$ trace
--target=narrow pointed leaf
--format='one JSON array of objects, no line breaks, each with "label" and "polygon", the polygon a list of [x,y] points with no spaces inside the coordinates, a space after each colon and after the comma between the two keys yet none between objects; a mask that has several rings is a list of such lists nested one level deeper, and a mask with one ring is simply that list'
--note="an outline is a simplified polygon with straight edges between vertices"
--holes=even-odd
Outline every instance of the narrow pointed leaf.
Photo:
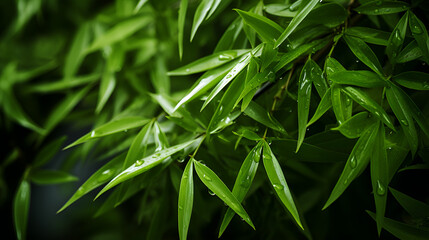
[{"label": "narrow pointed leaf", "polygon": [[190,41],[192,41],[199,27],[203,21],[206,17],[209,11],[213,4],[214,0],[202,0],[198,7],[197,7],[196,11],[194,15],[193,23],[191,33]]},{"label": "narrow pointed leaf", "polygon": [[101,195],[108,190],[121,183],[127,180],[135,177],[145,172],[161,163],[165,158],[169,157],[175,153],[180,151],[194,143],[201,140],[201,138],[193,140],[180,144],[176,145],[153,154],[142,159],[137,160],[136,162],[126,169],[117,175],[97,194],[96,199]]},{"label": "narrow pointed leaf", "polygon": [[387,86],[387,82],[385,81],[376,74],[370,71],[339,71],[341,72],[336,72],[331,75],[329,79],[334,82],[340,84],[352,85],[361,87],[372,88],[378,87]]},{"label": "narrow pointed leaf", "polygon": [[102,126],[98,127],[66,147],[63,149],[67,149],[74,146],[85,142],[92,139],[98,138],[131,129],[139,127],[149,122],[149,120],[141,118],[142,117],[126,117],[121,119],[112,121],[102,125]]},{"label": "narrow pointed leaf", "polygon": [[404,209],[412,216],[416,218],[425,218],[429,217],[429,205],[425,203],[415,199],[403,193],[392,188],[389,188],[390,191],[395,198]]},{"label": "narrow pointed leaf", "polygon": [[251,12],[247,12],[240,10],[236,9],[237,12],[246,23],[247,24],[256,31],[263,41],[267,43],[273,43],[276,41],[283,31],[283,28],[281,27],[276,23],[269,19],[265,17]]},{"label": "narrow pointed leaf", "polygon": [[30,204],[30,192],[31,194],[30,183],[26,180],[24,178],[21,182],[15,195],[13,203],[13,215],[15,227],[16,232],[18,240],[22,240],[26,239],[26,235],[28,216]]},{"label": "narrow pointed leaf", "polygon": [[343,37],[346,42],[348,46],[355,56],[371,69],[378,74],[382,76],[383,76],[383,70],[381,65],[377,57],[371,49],[364,41],[359,38],[354,37],[345,35],[344,37]]},{"label": "narrow pointed leaf", "polygon": [[399,63],[403,63],[412,61],[417,59],[423,56],[423,52],[422,51],[415,40],[414,40],[411,42],[405,47],[402,50],[398,55],[396,61]]},{"label": "narrow pointed leaf", "polygon": [[369,113],[365,111],[366,112],[361,112],[356,114],[352,117],[343,122],[340,126],[336,127],[331,130],[337,130],[341,132],[345,137],[352,139],[360,137],[367,129],[367,128],[371,126],[376,122],[377,118],[372,117]]},{"label": "narrow pointed leaf", "polygon": [[194,159],[195,169],[199,177],[203,183],[225,203],[236,213],[241,217],[253,228],[255,228],[250,218],[245,210],[237,199],[233,194],[217,175],[208,167],[200,163]]},{"label": "narrow pointed leaf", "polygon": [[190,159],[187,164],[183,172],[180,184],[179,194],[178,207],[178,222],[179,236],[181,240],[187,239],[187,235],[193,207],[194,190],[193,173],[193,159]]},{"label": "narrow pointed leaf", "polygon": [[296,152],[298,152],[299,148],[302,143],[304,139],[307,127],[308,118],[310,105],[313,76],[312,71],[314,67],[312,67],[311,60],[308,60],[304,66],[300,74],[298,86],[298,108],[297,106],[298,112],[298,138]]},{"label": "narrow pointed leaf", "polygon": [[65,60],[65,65],[63,70],[63,74],[66,80],[74,76],[77,72],[85,56],[85,51],[89,45],[90,37],[90,28],[89,24],[83,24],[78,30],[73,40],[73,42]]},{"label": "narrow pointed leaf", "polygon": [[33,167],[40,167],[44,165],[52,159],[60,150],[66,138],[65,137],[61,137],[61,138],[55,140],[47,144],[39,151],[35,157],[33,164],[32,163]]},{"label": "narrow pointed leaf", "polygon": [[[260,141],[249,153],[245,159],[240,169],[233,188],[232,192],[239,202],[243,201],[252,184],[254,178],[256,174],[261,156],[262,148],[262,141]],[[232,219],[235,214],[233,210],[229,208],[225,214],[219,231],[219,237],[221,236]]]},{"label": "narrow pointed leaf", "polygon": [[383,31],[377,29],[364,27],[350,27],[352,28],[347,28],[346,33],[349,35],[360,38],[366,42],[368,43],[385,46],[388,46],[388,43],[390,35],[389,32]]},{"label": "narrow pointed leaf", "polygon": [[427,73],[414,71],[410,71],[408,72],[404,72],[397,75],[392,78],[399,84],[405,87],[416,90],[421,90],[425,91],[429,90],[429,74]]},{"label": "narrow pointed leaf", "polygon": [[284,175],[281,167],[267,142],[264,141],[263,148],[263,163],[268,177],[277,195],[280,199],[282,203],[290,213],[298,225],[303,229],[302,223],[292,195],[289,188]]},{"label": "narrow pointed leaf", "polygon": [[289,36],[313,9],[319,2],[318,0],[307,0],[309,1],[305,1],[305,6],[303,2],[303,6],[302,8],[298,10],[298,14],[292,19],[288,26],[285,30],[277,40],[275,44],[276,48],[280,46]]},{"label": "narrow pointed leaf", "polygon": [[189,75],[192,74],[206,71],[218,67],[235,59],[250,51],[249,49],[238,49],[236,50],[228,50],[220,52],[215,53],[197,60],[184,66],[169,72],[168,71],[168,75],[173,76]]},{"label": "narrow pointed leaf", "polygon": [[179,55],[180,59],[182,59],[183,53],[183,45],[184,31],[186,16],[188,5],[188,0],[181,0],[178,16],[178,43]]},{"label": "narrow pointed leaf", "polygon": [[272,116],[270,114],[266,109],[256,103],[256,102],[253,101],[249,103],[249,105],[244,112],[246,115],[258,122],[272,129],[282,133],[286,133],[286,131],[282,125]]},{"label": "narrow pointed leaf", "polygon": [[341,124],[345,121],[351,117],[351,111],[348,110],[352,107],[352,101],[347,95],[342,92],[342,88],[340,85],[334,84],[331,87],[331,95],[332,107],[338,123]]},{"label": "narrow pointed leaf", "polygon": [[316,122],[321,117],[332,107],[331,94],[331,88],[328,88],[324,95],[323,96],[314,114],[307,124],[307,127]]},{"label": "narrow pointed leaf", "polygon": [[127,153],[125,160],[124,159],[122,170],[124,170],[130,166],[132,162],[142,158],[146,155],[147,146],[149,145],[149,140],[152,130],[153,125],[151,121],[143,127],[134,139]]},{"label": "narrow pointed leaf", "polygon": [[116,78],[114,73],[110,72],[105,72],[102,77],[99,89],[99,93],[97,105],[96,109],[96,113],[100,113],[104,106],[107,102],[114,90],[116,86]]},{"label": "narrow pointed leaf", "polygon": [[387,47],[386,48],[386,53],[388,56],[392,64],[396,64],[396,59],[401,49],[406,35],[408,19],[408,11],[399,21],[395,27],[389,38]]},{"label": "narrow pointed leaf", "polygon": [[427,30],[425,24],[420,20],[417,17],[414,13],[410,12],[409,13],[409,26],[413,36],[422,52],[424,59],[428,64],[429,62],[429,39]]},{"label": "narrow pointed leaf", "polygon": [[393,123],[387,114],[382,107],[363,91],[357,88],[356,88],[348,86],[343,88],[343,91],[348,95],[355,101],[360,105],[366,109],[382,121],[390,128],[394,130],[395,129],[393,125]]},{"label": "narrow pointed leaf", "polygon": [[352,151],[349,156],[342,173],[323,208],[325,209],[341,196],[353,180],[359,176],[366,168],[369,162],[371,156],[378,130],[378,124],[374,124],[373,126],[369,128],[364,132],[356,143]]},{"label": "narrow pointed leaf", "polygon": [[44,93],[48,93],[57,91],[61,91],[68,90],[72,88],[79,87],[79,86],[89,84],[95,81],[100,78],[100,74],[96,73],[94,74],[87,75],[83,76],[80,76],[67,79],[69,80],[52,81],[44,83],[33,85],[29,87],[28,91],[31,92]]},{"label": "narrow pointed leaf", "polygon": [[355,9],[359,14],[372,15],[378,15],[391,14],[406,11],[409,7],[408,3],[407,3],[400,1],[371,1],[373,2],[368,2],[364,4],[363,4]]},{"label": "narrow pointed leaf", "polygon": [[46,170],[39,169],[31,171],[30,177],[32,182],[43,185],[44,184],[56,184],[70,182],[79,180],[78,179],[78,178],[66,172],[55,170]]}]

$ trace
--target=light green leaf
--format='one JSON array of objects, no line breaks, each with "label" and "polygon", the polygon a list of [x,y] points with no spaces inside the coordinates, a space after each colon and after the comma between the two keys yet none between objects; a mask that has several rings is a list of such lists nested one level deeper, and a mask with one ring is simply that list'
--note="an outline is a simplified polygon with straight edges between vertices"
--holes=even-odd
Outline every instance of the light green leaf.
[{"label": "light green leaf", "polygon": [[268,177],[277,195],[280,199],[282,203],[291,214],[294,219],[299,226],[303,229],[300,217],[291,193],[284,176],[283,171],[281,167],[267,142],[263,141],[263,163]]},{"label": "light green leaf", "polygon": [[69,89],[92,83],[100,78],[100,74],[97,73],[89,75],[81,76],[70,78],[69,77],[67,81],[65,80],[54,80],[49,82],[33,85],[28,88],[27,91],[32,92],[43,93],[47,93],[59,91],[69,90]]},{"label": "light green leaf", "polygon": [[393,130],[395,130],[393,123],[387,114],[381,106],[366,93],[360,89],[349,86],[345,86],[342,90],[355,101],[360,105],[366,109],[373,114],[383,122],[390,128]]},{"label": "light green leaf", "polygon": [[27,222],[30,204],[30,193],[31,195],[30,183],[25,179],[21,181],[21,182],[15,195],[13,203],[13,213],[15,228],[18,240],[22,240],[26,239]]},{"label": "light green leaf", "polygon": [[424,203],[409,196],[403,193],[392,188],[389,188],[390,191],[395,198],[404,209],[411,215],[416,218],[425,218],[429,217],[429,205]]},{"label": "light green leaf", "polygon": [[[232,192],[239,202],[243,201],[252,184],[254,178],[256,174],[261,156],[263,142],[261,140],[248,154],[243,163],[240,169],[233,188]],[[219,238],[225,230],[235,214],[232,209],[229,208],[225,214],[219,231]]]},{"label": "light green leaf", "polygon": [[187,235],[193,207],[194,190],[193,173],[193,164],[194,160],[190,159],[187,164],[183,172],[180,184],[179,194],[178,207],[178,222],[179,236],[181,240],[187,239]]},{"label": "light green leaf", "polygon": [[408,11],[399,21],[390,35],[386,49],[386,53],[388,56],[391,63],[394,64],[396,63],[396,59],[398,54],[402,47],[404,40],[406,36],[408,17]]},{"label": "light green leaf", "polygon": [[336,72],[331,75],[330,74],[329,80],[339,84],[353,85],[356,86],[368,88],[373,88],[378,87],[387,86],[387,82],[381,78],[376,74],[374,72],[362,70],[360,71],[340,71]]},{"label": "light green leaf", "polygon": [[308,122],[306,127],[307,127],[316,122],[321,117],[332,107],[331,94],[331,88],[328,88],[324,95],[323,96],[314,114],[310,120]]},{"label": "light green leaf", "polygon": [[148,25],[152,20],[151,16],[145,15],[141,15],[143,16],[134,17],[126,20],[117,24],[107,31],[101,35],[97,37],[88,49],[87,49],[86,53],[92,52],[121,41],[129,37],[142,28]]},{"label": "light green leaf", "polygon": [[[271,71],[257,72],[257,66],[255,66],[254,69],[248,69],[245,86],[240,95],[238,99],[236,100],[235,104],[236,106],[239,102],[241,100],[248,96],[250,93],[251,97],[251,98],[246,101],[243,100],[242,107],[242,111],[244,111],[245,110],[252,99],[255,92],[261,85],[262,84],[268,81],[273,81],[275,77],[275,73]],[[252,62],[249,64],[249,68],[251,66]],[[249,74],[249,70],[251,70],[250,72]]]},{"label": "light green leaf", "polygon": [[378,234],[380,235],[383,224],[386,206],[387,198],[387,188],[389,183],[388,162],[385,144],[385,133],[384,124],[380,123],[375,141],[375,145],[373,149],[373,153],[370,159],[370,168],[372,187],[373,190],[376,209],[376,218]]},{"label": "light green leaf", "polygon": [[383,76],[383,69],[377,57],[371,49],[364,41],[359,38],[354,37],[345,35],[343,37],[346,42],[348,46],[355,56],[371,69],[375,72],[381,76]]},{"label": "light green leaf", "polygon": [[429,62],[429,39],[427,30],[425,24],[420,20],[417,17],[414,13],[410,12],[409,13],[409,26],[413,36],[422,52],[424,59],[428,64]]},{"label": "light green leaf", "polygon": [[378,131],[379,124],[375,124],[364,132],[356,143],[352,151],[349,156],[342,173],[323,208],[324,210],[335,201],[343,193],[353,180],[359,176],[366,168],[369,162],[372,152]]},{"label": "light green leaf", "polygon": [[272,116],[270,114],[267,110],[253,101],[251,101],[248,106],[244,112],[246,115],[258,122],[266,126],[267,127],[279,132],[286,134],[286,131],[282,125]]},{"label": "light green leaf", "polygon": [[209,11],[213,4],[214,0],[202,0],[195,12],[193,22],[191,33],[190,41],[192,42],[193,39],[199,27],[203,21],[206,17]]},{"label": "light green leaf", "polygon": [[404,132],[405,136],[408,141],[413,157],[416,152],[418,147],[418,135],[414,123],[413,117],[409,110],[409,106],[401,93],[395,85],[391,87],[386,89],[386,96],[389,104],[391,108],[398,120]]},{"label": "light green leaf", "polygon": [[264,10],[268,13],[272,15],[283,17],[292,17],[296,16],[297,12],[298,11],[294,11],[290,10],[290,4],[274,3],[272,4],[268,4],[264,6]]},{"label": "light green leaf", "polygon": [[125,159],[123,163],[122,170],[124,170],[129,167],[132,163],[133,162],[144,157],[146,155],[147,147],[149,144],[149,139],[152,132],[153,125],[153,121],[151,121],[143,127],[134,139],[128,151]]},{"label": "light green leaf", "polygon": [[63,149],[67,149],[79,144],[83,143],[89,140],[102,137],[120,132],[139,127],[149,122],[149,120],[141,118],[142,117],[125,117],[123,118],[118,120],[114,120],[102,125],[102,126],[98,127],[87,134],[83,136],[71,144]]},{"label": "light green leaf", "polygon": [[250,51],[249,49],[238,49],[236,50],[228,50],[220,52],[217,52],[211,55],[204,57],[186,65],[177,69],[168,72],[168,75],[173,76],[189,75],[192,74],[206,71],[212,69],[216,68],[237,58]]},{"label": "light green leaf", "polygon": [[264,42],[269,43],[273,43],[276,41],[283,31],[283,28],[281,27],[276,23],[269,19],[265,17],[251,12],[247,12],[237,9],[236,10],[237,12],[246,23],[255,30]]},{"label": "light green leaf", "polygon": [[304,139],[307,127],[310,104],[311,96],[312,83],[314,76],[311,72],[315,69],[310,58],[303,67],[299,77],[298,90],[298,108],[297,106],[298,112],[298,138],[296,152],[298,152],[301,145]]},{"label": "light green leaf", "polygon": [[65,82],[72,78],[77,73],[80,66],[85,56],[85,51],[89,45],[90,37],[90,28],[89,24],[83,24],[78,30],[73,40],[72,44],[68,53],[66,57],[63,72]]},{"label": "light green leaf", "polygon": [[276,59],[278,52],[278,50],[274,48],[272,43],[266,43],[263,49],[260,57],[261,63],[260,71],[262,72],[266,70],[269,65]]},{"label": "light green leaf", "polygon": [[100,113],[106,103],[110,97],[114,90],[116,86],[116,78],[114,73],[110,72],[105,72],[102,77],[99,89],[99,93],[97,105],[96,109],[96,113]]},{"label": "light green leaf", "polygon": [[424,91],[429,90],[429,74],[422,72],[412,71],[408,71],[410,72],[403,72],[393,77],[394,80],[399,84],[405,87],[416,90],[422,90]]},{"label": "light green leaf", "polygon": [[376,119],[372,117],[369,113],[365,111],[366,112],[361,112],[356,114],[342,123],[341,125],[335,128],[331,129],[332,130],[337,130],[341,132],[345,137],[352,139],[360,137],[367,129],[375,123]]},{"label": "light green leaf", "polygon": [[[428,235],[429,235],[429,231],[425,229],[402,223],[385,217],[383,221],[383,228],[399,239],[426,240]],[[374,219],[375,219],[375,214],[369,211],[367,211],[368,214]]]},{"label": "light green leaf", "polygon": [[35,170],[32,170],[30,176],[32,182],[43,185],[46,184],[56,184],[70,182],[76,181],[79,179],[78,178],[66,172],[55,170],[46,170],[39,169]]},{"label": "light green leaf", "polygon": [[188,5],[188,0],[181,0],[178,16],[178,43],[179,55],[180,59],[182,59],[183,53],[183,44],[184,30],[186,18],[186,16]]},{"label": "light green leaf", "polygon": [[391,14],[406,11],[409,7],[408,3],[400,1],[373,1],[362,4],[354,10],[360,14],[371,15],[378,15]]},{"label": "light green leaf", "polygon": [[303,7],[298,10],[298,14],[292,19],[288,26],[275,43],[276,48],[280,46],[289,36],[313,9],[319,2],[318,0],[308,0],[305,5],[303,4],[302,3]]},{"label": "light green leaf", "polygon": [[195,165],[195,169],[199,177],[204,184],[235,212],[241,217],[253,228],[255,228],[250,218],[245,210],[237,199],[233,194],[217,175],[209,168],[201,163],[193,159]]},{"label": "light green leaf", "polygon": [[243,28],[243,21],[241,17],[237,17],[228,27],[225,31],[221,38],[218,41],[215,49],[214,52],[217,52],[227,50],[232,48],[232,47],[235,43],[239,35]]},{"label": "light green leaf", "polygon": [[95,198],[96,199],[101,195],[108,190],[121,183],[127,180],[135,177],[145,172],[158,165],[165,159],[169,157],[175,153],[180,151],[198,141],[201,141],[201,137],[197,139],[193,140],[180,144],[174,146],[157,152],[153,154],[142,159],[137,160],[129,167],[117,175],[99,192]]},{"label": "light green leaf", "polygon": [[383,31],[377,29],[364,27],[351,27],[346,29],[346,34],[356,37],[360,38],[364,41],[368,43],[385,46],[388,46],[389,36],[390,36],[389,32]]}]

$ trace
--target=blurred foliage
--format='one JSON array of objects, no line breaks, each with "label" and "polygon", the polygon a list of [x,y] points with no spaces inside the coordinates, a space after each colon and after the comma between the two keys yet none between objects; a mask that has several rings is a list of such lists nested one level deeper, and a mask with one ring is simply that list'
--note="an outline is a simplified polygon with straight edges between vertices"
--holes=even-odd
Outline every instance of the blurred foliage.
[{"label": "blurred foliage", "polygon": [[2,239],[187,239],[329,239],[427,239],[429,235],[429,190],[427,186],[429,162],[429,100],[429,72],[428,1],[358,0],[250,0],[157,0],[72,1],[37,0],[2,0],[0,4],[0,110],[1,157],[0,174],[0,203],[2,216],[9,221],[3,225]]}]

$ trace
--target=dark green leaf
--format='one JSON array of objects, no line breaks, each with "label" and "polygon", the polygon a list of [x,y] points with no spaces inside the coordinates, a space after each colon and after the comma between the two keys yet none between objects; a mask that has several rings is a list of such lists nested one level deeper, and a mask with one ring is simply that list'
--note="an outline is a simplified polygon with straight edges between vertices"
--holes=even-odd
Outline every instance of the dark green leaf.
[{"label": "dark green leaf", "polygon": [[409,26],[413,36],[422,52],[424,58],[427,64],[428,62],[429,64],[429,46],[428,42],[429,42],[428,32],[427,32],[425,24],[420,20],[417,17],[414,13],[410,12],[409,13]]},{"label": "dark green leaf", "polygon": [[202,0],[195,12],[192,27],[190,41],[192,41],[199,27],[203,21],[206,17],[209,11],[213,4],[213,0]]},{"label": "dark green leaf", "polygon": [[278,131],[282,133],[286,133],[286,131],[282,125],[268,112],[267,113],[266,109],[257,104],[257,103],[253,101],[249,103],[249,105],[244,112],[246,115],[258,122],[274,130]]},{"label": "dark green leaf", "polygon": [[[345,121],[351,117],[352,111],[352,105],[353,107],[352,101],[349,96],[348,96],[342,92],[343,87],[339,85],[335,84],[334,83],[331,87],[331,95],[332,107],[338,123],[341,124]],[[329,80],[329,75],[328,78]]]},{"label": "dark green leaf", "polygon": [[188,6],[188,0],[181,0],[178,17],[178,43],[179,55],[180,59],[182,59],[183,53],[183,41],[185,22],[186,18],[186,14]]},{"label": "dark green leaf", "polygon": [[426,204],[407,195],[392,188],[389,188],[390,191],[395,198],[406,211],[416,218],[425,218],[429,217],[429,205]]},{"label": "dark green leaf", "polygon": [[100,75],[100,74],[96,73],[94,74],[88,75],[70,78],[66,81],[65,80],[59,81],[56,80],[31,86],[27,89],[29,92],[46,93],[58,91],[68,90],[68,89],[91,83],[99,79]]},{"label": "dark green leaf", "polygon": [[190,159],[187,164],[183,172],[180,184],[179,196],[178,205],[178,222],[179,236],[181,240],[187,239],[187,235],[193,207],[194,190],[193,175],[193,159]]},{"label": "dark green leaf", "polygon": [[376,29],[364,27],[351,27],[346,30],[346,33],[349,35],[360,38],[366,42],[373,44],[381,45],[384,46],[388,46],[388,42],[390,34],[387,32]]},{"label": "dark green leaf", "polygon": [[21,181],[21,182],[15,195],[13,205],[13,212],[15,227],[16,232],[18,240],[22,240],[26,239],[26,233],[28,216],[30,204],[30,192],[31,194],[30,183],[25,179]]},{"label": "dark green leaf", "polygon": [[399,63],[403,63],[412,61],[419,58],[423,56],[422,50],[420,48],[415,40],[414,40],[408,44],[398,55],[396,61]]},{"label": "dark green leaf", "polygon": [[416,90],[429,90],[429,74],[422,72],[412,71],[408,71],[410,72],[404,72],[397,75],[393,77],[394,80],[401,85],[408,88]]},{"label": "dark green leaf", "polygon": [[359,38],[354,37],[345,35],[344,37],[343,37],[347,44],[350,49],[356,57],[375,72],[380,75],[383,76],[383,70],[381,65],[377,57],[371,49],[364,41]]},{"label": "dark green leaf", "polygon": [[318,6],[314,8],[302,22],[301,26],[307,26],[322,25],[331,28],[335,27],[343,23],[346,19],[348,15],[346,9],[338,3],[327,3]]},{"label": "dark green leaf", "polygon": [[328,89],[323,96],[314,114],[307,124],[307,127],[314,123],[315,122],[321,117],[330,109],[332,105],[331,96],[331,88],[328,88]]},{"label": "dark green leaf", "polygon": [[353,85],[361,87],[372,88],[386,86],[386,81],[381,78],[376,74],[370,71],[339,71],[341,72],[336,72],[332,74],[328,79],[332,81],[339,84]]},{"label": "dark green leaf", "polygon": [[56,184],[70,182],[79,180],[78,179],[78,178],[66,172],[55,170],[43,170],[39,169],[37,170],[33,170],[30,175],[31,181],[37,184]]},{"label": "dark green leaf", "polygon": [[365,130],[369,127],[375,123],[376,119],[375,119],[367,112],[361,112],[356,114],[352,117],[343,122],[340,126],[336,127],[331,130],[337,130],[341,132],[346,137],[351,139],[360,137]]},{"label": "dark green leaf", "polygon": [[90,28],[89,24],[83,24],[78,30],[74,38],[73,42],[69,51],[66,57],[65,64],[63,71],[64,77],[66,81],[73,77],[77,72],[85,56],[85,51],[89,45],[90,37]]},{"label": "dark green leaf", "polygon": [[246,23],[255,30],[264,42],[269,43],[274,43],[279,36],[280,36],[283,31],[283,28],[278,25],[278,24],[267,18],[257,14],[236,9],[237,13],[241,16]]},{"label": "dark green leaf", "polygon": [[294,17],[297,13],[297,11],[294,11],[290,10],[290,4],[272,3],[274,4],[268,4],[264,6],[264,10],[268,13],[272,15],[283,17]]},{"label": "dark green leaf", "polygon": [[296,152],[298,152],[299,148],[302,143],[304,139],[307,127],[308,118],[310,105],[312,83],[314,76],[312,73],[314,69],[311,59],[306,62],[306,63],[302,69],[299,79],[298,88],[298,108],[297,106],[298,112],[298,138]]},{"label": "dark green leaf", "polygon": [[39,151],[35,157],[33,164],[34,167],[40,167],[44,165],[49,161],[58,153],[66,138],[62,136],[62,138],[57,139],[47,144]]},{"label": "dark green leaf", "polygon": [[359,14],[374,15],[379,15],[396,13],[405,11],[410,7],[407,3],[399,1],[380,1],[376,1],[368,2],[364,4],[363,4],[355,9]]},{"label": "dark green leaf", "polygon": [[408,15],[408,11],[399,21],[395,27],[389,38],[387,47],[386,48],[386,53],[388,56],[392,64],[395,64],[396,60],[396,58],[403,44],[405,37],[407,29]]}]

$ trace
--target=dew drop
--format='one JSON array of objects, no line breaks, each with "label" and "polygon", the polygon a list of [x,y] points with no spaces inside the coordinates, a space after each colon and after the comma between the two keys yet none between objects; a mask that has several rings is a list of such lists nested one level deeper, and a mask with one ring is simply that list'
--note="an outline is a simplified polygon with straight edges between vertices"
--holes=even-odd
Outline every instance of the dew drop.
[{"label": "dew drop", "polygon": [[204,173],[203,177],[205,180],[210,181],[212,180],[210,177],[205,174]]},{"label": "dew drop", "polygon": [[374,11],[375,13],[379,13],[379,9],[375,9]]},{"label": "dew drop", "polygon": [[92,131],[91,133],[91,137],[94,137],[95,135],[95,131]]},{"label": "dew drop", "polygon": [[407,126],[408,126],[408,121],[405,119],[401,119],[400,121],[402,125]]},{"label": "dew drop", "polygon": [[355,156],[352,156],[350,160],[350,164],[351,168],[355,168],[357,165],[357,158],[356,160]]},{"label": "dew drop", "polygon": [[103,181],[107,180],[112,176],[113,172],[109,169],[108,169],[104,171],[103,171],[98,179],[99,181]]},{"label": "dew drop", "polygon": [[273,186],[276,190],[280,191],[278,190],[283,190],[283,188],[284,188],[282,184],[273,184]]},{"label": "dew drop", "polygon": [[383,196],[386,192],[386,190],[382,183],[378,180],[377,181],[377,188],[376,192],[379,196]]},{"label": "dew drop", "polygon": [[247,176],[246,179],[243,180],[240,185],[244,188],[248,188],[250,185],[250,176]]},{"label": "dew drop", "polygon": [[229,54],[222,54],[220,55],[219,55],[218,59],[221,60],[230,60],[234,59],[234,56],[233,56]]},{"label": "dew drop", "polygon": [[216,194],[210,190],[208,190],[208,192],[211,196],[215,196]]},{"label": "dew drop", "polygon": [[181,210],[183,210],[183,206],[179,205],[178,209]]},{"label": "dew drop", "polygon": [[189,69],[184,70],[187,72],[188,72],[191,70]]},{"label": "dew drop", "polygon": [[137,167],[142,165],[144,162],[143,160],[138,160],[135,162],[135,166],[137,166]]},{"label": "dew drop", "polygon": [[85,193],[85,188],[83,187],[79,187],[76,193],[79,195],[81,195]]},{"label": "dew drop", "polygon": [[186,160],[184,158],[180,158],[178,159],[177,160],[178,163],[182,163]]}]

